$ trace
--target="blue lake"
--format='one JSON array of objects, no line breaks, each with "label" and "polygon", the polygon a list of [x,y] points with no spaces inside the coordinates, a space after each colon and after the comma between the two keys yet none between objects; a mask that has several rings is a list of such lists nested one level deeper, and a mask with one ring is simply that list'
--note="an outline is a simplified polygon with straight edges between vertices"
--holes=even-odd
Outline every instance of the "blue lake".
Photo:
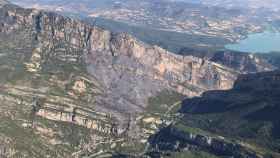
[{"label": "blue lake", "polygon": [[237,42],[238,43],[233,44],[229,44],[225,46],[227,49],[244,52],[255,53],[268,53],[274,51],[280,51],[280,32],[270,31],[265,31],[265,32],[247,35],[249,36],[245,39]]}]

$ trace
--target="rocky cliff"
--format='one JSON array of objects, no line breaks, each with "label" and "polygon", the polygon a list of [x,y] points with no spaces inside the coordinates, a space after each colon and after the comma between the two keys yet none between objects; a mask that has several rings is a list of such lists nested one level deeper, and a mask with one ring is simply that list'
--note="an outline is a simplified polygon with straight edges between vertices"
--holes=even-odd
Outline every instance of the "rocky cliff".
[{"label": "rocky cliff", "polygon": [[[52,13],[31,9],[23,9],[14,5],[1,3],[0,12],[0,74],[0,86],[1,104],[0,115],[3,126],[8,127],[0,130],[7,138],[11,138],[15,143],[8,142],[5,146],[11,146],[11,154],[23,157],[67,157],[75,151],[79,154],[90,153],[98,149],[103,145],[102,150],[110,150],[118,146],[123,146],[128,134],[138,143],[142,133],[138,126],[135,113],[143,112],[148,105],[148,100],[164,90],[173,91],[189,97],[197,96],[208,90],[225,89],[231,88],[239,72],[225,66],[196,57],[175,55],[161,48],[145,44],[126,34],[117,34],[65,17]],[[56,144],[62,147],[57,149]],[[27,138],[32,136],[32,140]]]},{"label": "rocky cliff", "polygon": [[160,48],[155,46],[150,46],[140,42],[126,34],[114,34],[108,31],[87,25],[80,22],[51,13],[43,12],[31,9],[27,10],[19,8],[15,6],[7,6],[1,9],[1,17],[2,25],[1,29],[3,33],[12,33],[22,29],[29,32],[32,37],[33,49],[30,61],[25,64],[28,71],[40,73],[54,65],[56,61],[75,64],[84,64],[88,71],[101,85],[103,89],[104,95],[96,100],[103,106],[107,105],[113,108],[129,111],[140,111],[147,103],[147,98],[152,96],[164,89],[170,89],[191,97],[199,95],[206,90],[221,89],[226,89],[231,88],[237,74],[235,71],[224,66],[205,60],[190,56],[183,57],[175,55]]}]

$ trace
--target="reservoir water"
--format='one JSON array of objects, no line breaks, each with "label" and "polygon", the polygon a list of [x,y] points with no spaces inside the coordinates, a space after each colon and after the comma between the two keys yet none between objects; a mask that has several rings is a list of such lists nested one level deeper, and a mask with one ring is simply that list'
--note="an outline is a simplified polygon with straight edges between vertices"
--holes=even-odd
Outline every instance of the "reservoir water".
[{"label": "reservoir water", "polygon": [[280,51],[280,32],[270,31],[269,30],[261,33],[251,34],[245,39],[242,40],[237,43],[231,44],[229,44],[225,46],[227,49],[244,52],[255,53],[267,53],[275,51]]}]

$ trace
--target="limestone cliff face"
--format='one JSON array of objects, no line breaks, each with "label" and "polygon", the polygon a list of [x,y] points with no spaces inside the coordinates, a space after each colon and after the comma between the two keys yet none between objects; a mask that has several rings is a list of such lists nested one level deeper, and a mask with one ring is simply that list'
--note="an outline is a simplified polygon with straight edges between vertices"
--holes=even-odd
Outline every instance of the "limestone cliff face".
[{"label": "limestone cliff face", "polygon": [[153,96],[162,90],[167,89],[172,90],[191,97],[199,95],[206,90],[223,89],[228,89],[232,87],[238,73],[231,69],[216,63],[190,56],[181,56],[175,55],[156,46],[150,46],[145,44],[126,34],[114,34],[108,31],[73,20],[53,13],[49,13],[31,9],[22,9],[12,5],[7,5],[0,10],[1,25],[0,31],[8,34],[24,29],[32,38],[32,42],[34,47],[29,62],[24,64],[29,72],[38,73],[46,71],[58,62],[62,62],[72,64],[84,65],[93,78],[97,80],[101,85],[103,92],[102,96],[96,96],[96,100],[99,110],[111,111],[115,109],[120,111],[133,112],[141,111],[147,104],[148,98]]},{"label": "limestone cliff face", "polygon": [[[190,97],[199,95],[206,90],[215,89],[226,89],[231,88],[237,74],[237,73],[230,69],[212,62],[191,56],[178,56],[164,50],[156,46],[149,46],[136,40],[130,36],[125,34],[115,35],[115,36],[107,34],[104,47],[100,49],[92,49],[87,57],[88,68],[89,72],[97,77],[104,85],[111,96],[117,96],[116,99],[108,102],[120,102],[120,106],[127,104],[135,104],[144,107],[146,103],[145,100],[164,89],[170,89]],[[125,96],[125,100],[120,96]],[[92,37],[96,37],[94,33]],[[102,36],[104,37],[105,32]]]},{"label": "limestone cliff face", "polygon": [[64,109],[60,111],[57,111],[61,107],[57,107],[58,109],[54,106],[55,107],[49,108],[45,107],[39,110],[36,114],[36,115],[50,120],[66,122],[75,124],[94,130],[103,134],[115,136],[122,134],[121,129],[117,129],[117,126],[113,126],[113,119],[110,118],[110,116],[102,115],[96,112],[92,111],[86,111],[86,109],[81,109],[77,110],[73,109],[69,110],[70,109]]}]

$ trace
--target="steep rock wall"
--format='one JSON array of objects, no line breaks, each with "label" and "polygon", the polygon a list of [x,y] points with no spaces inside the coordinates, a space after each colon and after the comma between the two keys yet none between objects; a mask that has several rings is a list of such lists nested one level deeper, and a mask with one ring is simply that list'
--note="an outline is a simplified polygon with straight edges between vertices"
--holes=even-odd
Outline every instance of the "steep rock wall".
[{"label": "steep rock wall", "polygon": [[57,63],[82,65],[87,68],[88,73],[102,85],[103,89],[103,94],[96,97],[97,109],[106,112],[118,111],[130,113],[143,111],[148,102],[148,98],[153,96],[165,89],[172,90],[190,97],[196,96],[207,90],[222,89],[230,89],[238,74],[237,72],[222,65],[192,56],[179,56],[158,47],[145,44],[126,34],[114,34],[106,30],[91,26],[78,21],[52,13],[40,11],[33,9],[24,9],[11,5],[7,5],[0,10],[1,23],[0,31],[6,34],[12,33],[23,30],[32,37],[32,41],[34,48],[30,57],[30,61],[25,64],[28,71],[35,73],[47,72],[51,67],[55,67]]}]

